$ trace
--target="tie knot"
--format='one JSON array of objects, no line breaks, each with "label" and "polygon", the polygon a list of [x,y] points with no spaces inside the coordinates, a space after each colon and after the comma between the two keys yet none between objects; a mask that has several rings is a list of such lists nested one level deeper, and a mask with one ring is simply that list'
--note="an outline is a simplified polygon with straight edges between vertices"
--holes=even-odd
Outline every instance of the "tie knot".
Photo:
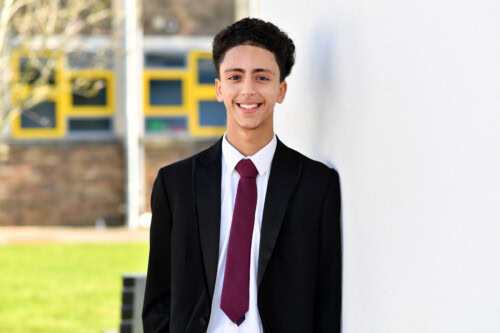
[{"label": "tie knot", "polygon": [[253,163],[250,159],[243,159],[236,165],[236,169],[242,178],[256,178],[258,171]]}]

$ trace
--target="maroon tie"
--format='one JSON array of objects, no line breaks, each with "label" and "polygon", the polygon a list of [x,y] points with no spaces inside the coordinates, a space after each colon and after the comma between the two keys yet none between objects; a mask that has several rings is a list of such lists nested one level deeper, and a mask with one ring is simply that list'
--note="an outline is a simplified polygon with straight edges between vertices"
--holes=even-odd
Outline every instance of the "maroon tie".
[{"label": "maroon tie", "polygon": [[229,318],[233,322],[239,326],[245,319],[245,314],[248,310],[249,306],[249,286],[251,249],[252,237],[257,199],[257,194],[256,177],[258,172],[251,159],[243,159],[236,165],[236,170],[240,175],[240,179],[238,185],[229,240],[220,307]]}]

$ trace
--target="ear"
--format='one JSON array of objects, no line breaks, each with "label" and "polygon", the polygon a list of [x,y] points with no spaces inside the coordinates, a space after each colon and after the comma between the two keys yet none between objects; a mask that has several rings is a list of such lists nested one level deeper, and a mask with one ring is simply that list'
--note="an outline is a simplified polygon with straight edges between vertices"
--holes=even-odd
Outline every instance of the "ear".
[{"label": "ear", "polygon": [[286,94],[287,88],[287,83],[288,82],[284,81],[282,83],[281,81],[279,88],[279,92],[276,101],[280,104],[283,102]]},{"label": "ear", "polygon": [[222,102],[223,102],[222,89],[221,85],[221,81],[220,80],[216,78],[215,81],[215,86],[217,101]]}]

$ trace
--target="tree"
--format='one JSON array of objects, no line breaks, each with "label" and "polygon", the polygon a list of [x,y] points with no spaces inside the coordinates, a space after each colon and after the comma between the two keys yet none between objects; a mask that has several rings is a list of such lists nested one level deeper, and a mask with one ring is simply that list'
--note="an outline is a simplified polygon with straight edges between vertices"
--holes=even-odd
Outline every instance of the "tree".
[{"label": "tree", "polygon": [[[60,63],[69,57],[85,59],[87,67],[98,68],[108,65],[113,49],[112,26],[111,21],[112,11],[111,0],[86,0],[82,1],[64,0],[0,0],[0,158],[8,152],[4,132],[12,118],[24,112],[26,116],[43,125],[47,121],[29,110],[48,99],[52,94],[72,90],[85,95],[95,94],[102,86],[102,82],[79,78],[72,80],[58,74],[57,70]],[[106,42],[88,52],[88,40],[95,36],[101,36]]]}]

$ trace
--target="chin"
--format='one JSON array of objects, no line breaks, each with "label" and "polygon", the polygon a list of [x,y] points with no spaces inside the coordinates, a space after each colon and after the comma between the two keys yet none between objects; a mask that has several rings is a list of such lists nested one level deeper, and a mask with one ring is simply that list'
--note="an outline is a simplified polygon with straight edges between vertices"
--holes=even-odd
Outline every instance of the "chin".
[{"label": "chin", "polygon": [[251,119],[241,119],[237,121],[235,121],[235,123],[236,127],[247,130],[252,130],[257,129],[260,125],[261,124],[254,121],[247,121]]},{"label": "chin", "polygon": [[259,128],[259,126],[258,125],[254,125],[242,124],[238,126],[241,127],[239,128],[246,130],[255,130]]}]

